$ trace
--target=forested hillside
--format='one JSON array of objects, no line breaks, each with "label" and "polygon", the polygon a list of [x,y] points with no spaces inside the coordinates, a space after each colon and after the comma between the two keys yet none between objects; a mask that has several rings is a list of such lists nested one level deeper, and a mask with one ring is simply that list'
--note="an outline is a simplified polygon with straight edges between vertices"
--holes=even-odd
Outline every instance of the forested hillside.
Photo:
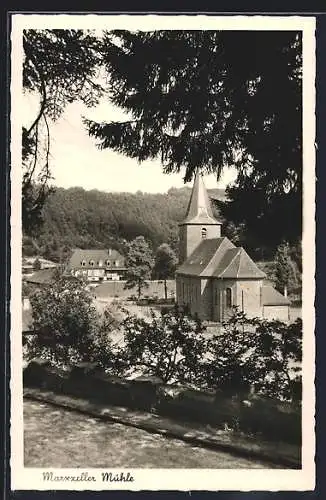
[{"label": "forested hillside", "polygon": [[[43,211],[44,217],[44,224],[40,235],[34,239],[24,237],[23,254],[38,253],[48,258],[58,261],[64,257],[66,252],[73,247],[88,248],[102,248],[115,247],[121,249],[124,240],[133,240],[137,235],[142,235],[151,242],[154,249],[163,242],[167,242],[177,250],[178,230],[178,223],[184,217],[191,192],[190,186],[179,189],[172,188],[166,193],[162,194],[134,193],[106,193],[95,190],[89,191],[78,187],[68,189],[58,188],[47,200]],[[223,199],[225,195],[224,190],[216,189],[208,191],[213,198]]]}]

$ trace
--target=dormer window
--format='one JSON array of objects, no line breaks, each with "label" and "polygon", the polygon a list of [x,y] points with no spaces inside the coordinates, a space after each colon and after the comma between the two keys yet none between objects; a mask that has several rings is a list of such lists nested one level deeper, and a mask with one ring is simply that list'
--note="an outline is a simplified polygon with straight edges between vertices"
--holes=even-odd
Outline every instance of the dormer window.
[{"label": "dormer window", "polygon": [[90,263],[89,261],[90,266],[92,266],[93,267],[95,263],[94,260],[90,260]]},{"label": "dormer window", "polygon": [[99,267],[102,267],[103,265],[103,261],[101,260],[100,259],[98,263]]},{"label": "dormer window", "polygon": [[117,268],[119,266],[119,262],[117,259],[114,263],[114,264]]},{"label": "dormer window", "polygon": [[82,261],[81,262],[81,266],[84,267],[86,266],[86,261],[84,260]]},{"label": "dormer window", "polygon": [[107,267],[110,267],[111,265],[111,263],[108,259],[106,262]]},{"label": "dormer window", "polygon": [[207,237],[207,230],[206,228],[202,228],[201,233],[201,235],[202,239],[206,239]]}]

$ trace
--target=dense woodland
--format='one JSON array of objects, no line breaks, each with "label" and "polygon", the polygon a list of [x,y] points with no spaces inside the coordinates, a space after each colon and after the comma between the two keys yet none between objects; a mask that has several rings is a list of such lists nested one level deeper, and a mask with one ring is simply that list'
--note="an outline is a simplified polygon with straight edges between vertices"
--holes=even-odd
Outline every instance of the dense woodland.
[{"label": "dense woodland", "polygon": [[[87,191],[78,187],[67,189],[59,188],[48,197],[43,210],[44,223],[40,234],[33,239],[25,236],[24,240],[23,251],[25,255],[38,253],[45,257],[55,261],[60,261],[68,250],[75,247],[86,248],[105,248],[112,247],[124,251],[124,240],[130,241],[142,234],[149,241],[154,251],[162,243],[169,243],[174,250],[178,251],[178,224],[185,214],[191,191],[190,187],[185,187],[180,189],[172,188],[166,193],[162,194],[134,193],[106,193],[95,190]],[[224,190],[215,189],[210,191],[211,196],[215,198],[224,199]]]}]

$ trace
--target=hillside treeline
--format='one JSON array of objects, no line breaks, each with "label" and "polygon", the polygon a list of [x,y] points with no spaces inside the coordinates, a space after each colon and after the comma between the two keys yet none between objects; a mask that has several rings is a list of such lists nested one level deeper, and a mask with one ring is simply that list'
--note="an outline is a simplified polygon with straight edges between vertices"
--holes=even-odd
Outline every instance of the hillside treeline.
[{"label": "hillside treeline", "polygon": [[[190,187],[172,188],[165,194],[133,193],[107,193],[96,190],[87,191],[79,187],[67,189],[58,188],[47,198],[43,211],[44,222],[40,233],[34,238],[24,236],[23,253],[29,255],[37,253],[52,260],[60,261],[68,250],[75,247],[86,248],[105,248],[112,247],[123,250],[124,241],[130,241],[141,234],[150,242],[154,250],[163,242],[168,243],[176,252],[178,248],[178,224],[185,215],[191,192]],[[211,192],[212,196],[223,199],[225,191],[216,189]]]}]

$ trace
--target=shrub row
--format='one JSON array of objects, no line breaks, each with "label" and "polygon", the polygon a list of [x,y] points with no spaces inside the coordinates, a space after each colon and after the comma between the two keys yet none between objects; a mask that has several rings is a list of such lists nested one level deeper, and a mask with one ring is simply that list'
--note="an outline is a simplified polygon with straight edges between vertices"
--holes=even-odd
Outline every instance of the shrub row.
[{"label": "shrub row", "polygon": [[130,380],[107,374],[95,364],[89,363],[80,363],[70,368],[63,370],[43,360],[33,359],[24,370],[24,386],[44,389],[85,399],[103,404],[121,406],[144,411],[153,411],[159,414],[184,421],[194,421],[220,428],[226,425],[233,429],[261,436],[266,439],[274,441],[282,441],[299,445],[301,437],[301,409],[298,405],[260,398],[248,394],[238,395],[234,397],[225,394],[220,391],[199,391],[180,386],[163,384],[162,380],[157,377],[151,377],[143,376]]}]

